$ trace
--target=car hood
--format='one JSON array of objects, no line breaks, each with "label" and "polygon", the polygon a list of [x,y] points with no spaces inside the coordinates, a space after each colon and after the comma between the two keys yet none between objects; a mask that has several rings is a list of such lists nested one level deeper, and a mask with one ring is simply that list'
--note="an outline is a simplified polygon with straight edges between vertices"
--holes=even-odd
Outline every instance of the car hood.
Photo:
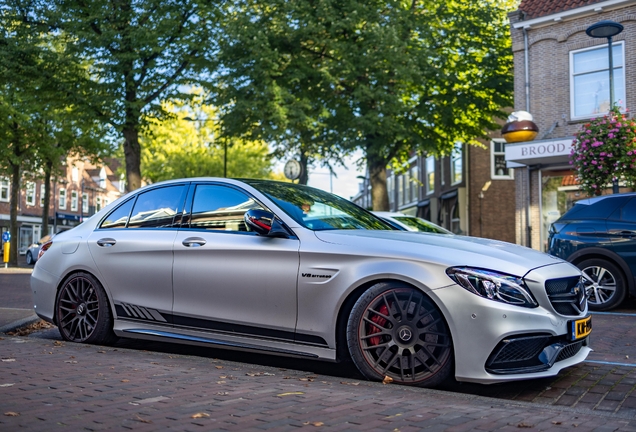
[{"label": "car hood", "polygon": [[563,260],[529,248],[501,241],[474,237],[402,231],[335,230],[337,231],[315,231],[316,237],[325,242],[352,247],[364,254],[396,258],[417,260],[449,266],[469,266],[495,270],[518,276],[522,276],[539,267],[565,262]]}]

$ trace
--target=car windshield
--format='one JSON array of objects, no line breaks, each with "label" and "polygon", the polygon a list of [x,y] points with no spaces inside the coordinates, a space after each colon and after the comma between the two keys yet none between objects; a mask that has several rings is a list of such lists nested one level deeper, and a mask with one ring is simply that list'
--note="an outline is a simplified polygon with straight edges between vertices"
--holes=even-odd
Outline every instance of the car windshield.
[{"label": "car windshield", "polygon": [[273,201],[294,220],[306,228],[317,231],[322,230],[356,229],[371,230],[392,230],[392,228],[383,221],[372,214],[352,203],[338,196],[310,187],[289,183],[261,181],[255,180],[243,180],[257,189]]},{"label": "car windshield", "polygon": [[394,216],[394,218],[401,223],[419,231],[424,232],[437,233],[448,234],[449,231],[440,228],[419,218],[404,216]]}]

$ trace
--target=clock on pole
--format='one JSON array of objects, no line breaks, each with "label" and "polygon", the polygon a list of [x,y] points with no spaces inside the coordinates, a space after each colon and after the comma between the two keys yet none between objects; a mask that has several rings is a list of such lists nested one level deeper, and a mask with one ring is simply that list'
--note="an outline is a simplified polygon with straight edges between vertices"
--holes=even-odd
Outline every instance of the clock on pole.
[{"label": "clock on pole", "polygon": [[296,180],[301,176],[302,170],[302,166],[298,160],[294,159],[289,159],[286,163],[284,167],[284,174],[288,179],[292,180]]}]

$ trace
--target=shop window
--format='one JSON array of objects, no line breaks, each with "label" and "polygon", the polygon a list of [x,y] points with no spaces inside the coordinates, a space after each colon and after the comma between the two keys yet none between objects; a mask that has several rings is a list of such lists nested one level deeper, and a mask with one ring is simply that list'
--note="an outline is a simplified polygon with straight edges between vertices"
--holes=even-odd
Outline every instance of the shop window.
[{"label": "shop window", "polygon": [[36,186],[34,182],[27,182],[26,184],[26,188],[25,197],[26,205],[30,206],[34,206],[35,205],[36,197],[35,198],[36,192]]},{"label": "shop window", "polygon": [[450,229],[453,233],[458,234],[463,234],[461,230],[460,216],[459,201],[456,201],[451,211],[451,224]]},{"label": "shop window", "polygon": [[58,208],[63,210],[66,209],[66,189],[62,188],[59,190],[58,201]]},{"label": "shop window", "polygon": [[410,202],[414,202],[418,201],[419,197],[418,191],[419,189],[420,182],[418,176],[418,169],[417,165],[415,165],[410,168],[411,174],[411,197]]},{"label": "shop window", "polygon": [[505,150],[505,140],[501,139],[495,139],[491,141],[491,179],[513,179],[514,169],[506,167]]},{"label": "shop window", "polygon": [[547,251],[547,241],[551,224],[573,206],[576,201],[588,196],[580,190],[579,186],[571,181],[572,177],[572,173],[568,171],[542,171],[541,174],[541,233],[542,251]]},{"label": "shop window", "polygon": [[10,186],[9,179],[5,177],[0,177],[0,201],[7,202],[10,200]]},{"label": "shop window", "polygon": [[433,193],[435,189],[435,156],[430,156],[426,158],[426,193],[429,194]]},{"label": "shop window", "polygon": [[451,158],[451,184],[456,184],[462,182],[463,164],[463,145],[461,142],[457,142],[454,147],[452,151]]},{"label": "shop window", "polygon": [[392,175],[387,178],[387,189],[389,200],[390,209],[394,207],[395,197],[395,177],[396,176]]},{"label": "shop window", "polygon": [[72,191],[71,194],[71,211],[77,211],[78,209],[78,195],[77,191]]},{"label": "shop window", "polygon": [[[609,55],[607,44],[596,47],[570,52],[570,72],[571,119],[589,118],[606,113],[610,110],[609,73]],[[624,42],[617,42],[612,45],[614,93],[614,101],[621,109],[625,109],[625,79],[624,56]]]}]

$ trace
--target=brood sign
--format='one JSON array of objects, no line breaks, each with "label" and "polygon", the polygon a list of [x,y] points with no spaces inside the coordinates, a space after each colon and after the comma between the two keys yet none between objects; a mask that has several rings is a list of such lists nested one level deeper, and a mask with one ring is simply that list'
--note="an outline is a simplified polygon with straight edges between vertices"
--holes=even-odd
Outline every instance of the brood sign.
[{"label": "brood sign", "polygon": [[523,165],[548,164],[554,164],[567,163],[569,159],[573,137],[555,140],[545,140],[511,144],[506,144],[505,151],[506,162],[510,165],[510,163]]}]

